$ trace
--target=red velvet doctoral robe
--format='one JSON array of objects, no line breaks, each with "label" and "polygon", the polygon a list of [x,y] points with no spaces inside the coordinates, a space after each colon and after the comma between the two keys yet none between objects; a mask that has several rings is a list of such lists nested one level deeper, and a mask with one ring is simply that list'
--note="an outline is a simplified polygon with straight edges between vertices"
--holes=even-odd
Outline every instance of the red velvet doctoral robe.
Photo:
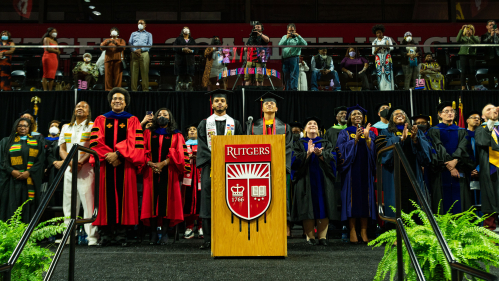
[{"label": "red velvet doctoral robe", "polygon": [[150,161],[155,163],[170,159],[169,165],[163,169],[161,174],[155,175],[151,167],[146,165],[142,171],[143,177],[143,197],[141,213],[141,219],[145,225],[149,225],[149,218],[159,217],[170,220],[170,226],[174,226],[184,220],[182,207],[181,182],[183,175],[189,160],[185,146],[185,142],[184,138],[180,132],[176,131],[172,135],[168,134],[160,134],[146,130],[144,134],[145,139],[144,143],[145,147],[146,163]]},{"label": "red velvet doctoral robe", "polygon": [[[136,174],[141,170],[145,162],[143,132],[139,120],[134,116],[125,112],[118,114],[110,112],[96,118],[92,130],[90,148],[94,150],[98,153],[100,163],[99,196],[99,212],[96,221],[92,224],[98,226],[118,224],[123,225],[134,225],[138,224],[138,206]],[[105,154],[117,151],[124,157],[120,159],[122,163],[118,166],[114,167],[105,160]],[[96,160],[92,156],[89,161],[93,165]]]}]

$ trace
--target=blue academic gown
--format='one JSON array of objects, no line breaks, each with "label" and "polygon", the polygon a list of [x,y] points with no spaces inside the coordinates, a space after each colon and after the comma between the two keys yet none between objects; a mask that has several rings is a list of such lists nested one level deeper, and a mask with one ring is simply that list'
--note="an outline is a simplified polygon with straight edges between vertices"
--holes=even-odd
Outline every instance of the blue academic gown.
[{"label": "blue academic gown", "polygon": [[339,150],[338,161],[340,164],[337,171],[341,173],[342,184],[341,195],[342,206],[341,219],[343,222],[349,218],[367,218],[376,219],[376,209],[374,189],[374,178],[376,165],[375,161],[376,155],[375,140],[376,136],[372,131],[368,132],[371,140],[369,145],[363,137],[355,145],[355,136],[357,127],[350,126],[340,132],[338,136],[337,146]]},{"label": "blue academic gown", "polygon": [[[423,171],[420,167],[429,165],[431,161],[430,155],[431,147],[429,142],[422,131],[418,131],[418,141],[415,145],[410,136],[410,131],[406,140],[400,144],[416,176],[418,182],[424,194],[427,194],[425,187]],[[393,151],[388,151],[383,154],[382,161],[383,184],[385,215],[392,217],[396,216],[390,206],[395,207],[396,203],[395,198],[395,191],[393,169]],[[402,167],[401,176],[401,187],[402,209],[404,212],[408,213],[414,209],[409,199],[417,202],[417,197],[404,169]],[[379,138],[386,138],[386,147],[399,142],[403,132],[404,126],[396,127],[400,130],[395,133],[391,132],[387,129],[382,130],[379,135]]]},{"label": "blue academic gown", "polygon": [[[442,200],[442,205],[440,209],[440,213],[446,213],[455,201],[459,202],[452,208],[452,213],[459,213],[463,210],[467,210],[472,204],[471,198],[472,198],[467,181],[467,174],[474,168],[468,153],[468,142],[466,130],[453,124],[449,125],[440,122],[438,125],[429,129],[428,135],[436,152],[436,164],[432,169],[431,179],[432,193],[432,205],[434,212],[437,212],[440,201]],[[454,178],[447,169],[445,163],[454,159],[458,159],[458,163],[456,167],[462,177]]]}]

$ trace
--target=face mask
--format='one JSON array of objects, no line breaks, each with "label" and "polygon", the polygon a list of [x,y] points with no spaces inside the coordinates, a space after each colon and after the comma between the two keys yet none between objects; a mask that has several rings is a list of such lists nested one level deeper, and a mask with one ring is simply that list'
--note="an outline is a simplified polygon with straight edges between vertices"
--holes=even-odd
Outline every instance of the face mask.
[{"label": "face mask", "polygon": [[8,36],[3,35],[1,38],[1,39],[5,41],[8,40]]},{"label": "face mask", "polygon": [[417,125],[418,129],[418,130],[425,131],[427,130],[428,126],[426,125]]},{"label": "face mask", "polygon": [[138,25],[139,30],[143,30],[144,28],[145,27],[141,24]]},{"label": "face mask", "polygon": [[189,34],[190,33],[189,29],[183,29],[183,33],[185,34]]},{"label": "face mask", "polygon": [[406,41],[408,42],[412,41],[412,37],[411,36],[407,36],[409,37],[406,37]]},{"label": "face mask", "polygon": [[326,59],[327,57],[327,55],[320,55],[322,59]]},{"label": "face mask", "polygon": [[112,30],[114,31],[111,31],[111,36],[118,36],[118,32],[116,30]]},{"label": "face mask", "polygon": [[49,129],[49,133],[52,135],[56,135],[59,134],[59,129],[56,127],[52,127]]},{"label": "face mask", "polygon": [[357,52],[349,52],[350,57],[355,57],[356,53]]},{"label": "face mask", "polygon": [[387,108],[380,112],[380,116],[386,119],[388,117],[389,109],[390,108]]},{"label": "face mask", "polygon": [[161,126],[164,126],[168,124],[169,124],[170,121],[169,118],[164,117],[160,117],[157,119],[157,123]]},{"label": "face mask", "polygon": [[57,33],[52,33],[52,37],[55,38],[57,38]]},{"label": "face mask", "polygon": [[84,60],[85,62],[89,62],[91,59],[89,57],[85,57]]}]

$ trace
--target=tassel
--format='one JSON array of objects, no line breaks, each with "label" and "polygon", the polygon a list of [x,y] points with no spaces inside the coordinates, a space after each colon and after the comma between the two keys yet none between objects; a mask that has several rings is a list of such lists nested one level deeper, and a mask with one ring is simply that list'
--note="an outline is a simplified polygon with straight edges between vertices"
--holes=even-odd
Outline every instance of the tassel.
[{"label": "tassel", "polygon": [[456,107],[456,103],[454,100],[452,103],[452,107],[455,111]]},{"label": "tassel", "polygon": [[[261,113],[261,118],[263,118],[263,100],[261,97],[261,101],[260,99],[261,103],[260,109]],[[264,125],[265,127],[265,124]]]},{"label": "tassel", "polygon": [[209,102],[210,100],[210,116],[213,115],[212,101],[210,96]]},{"label": "tassel", "polygon": [[389,105],[390,109],[392,107],[390,102]]},{"label": "tassel", "polygon": [[432,125],[432,118],[433,117],[429,116],[430,120],[429,121],[431,127]]}]

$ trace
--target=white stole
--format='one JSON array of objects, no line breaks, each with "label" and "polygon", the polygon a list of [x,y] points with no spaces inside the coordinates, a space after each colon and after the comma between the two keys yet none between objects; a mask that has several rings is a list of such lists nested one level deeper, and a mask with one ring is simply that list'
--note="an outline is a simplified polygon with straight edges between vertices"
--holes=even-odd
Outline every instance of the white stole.
[{"label": "white stole", "polygon": [[211,145],[211,140],[212,136],[217,135],[216,128],[216,121],[226,121],[226,123],[224,135],[234,135],[235,126],[234,123],[234,119],[230,117],[230,116],[226,114],[222,116],[219,116],[215,114],[213,114],[207,119],[206,126],[206,131],[208,148],[209,148],[211,152],[212,143]]}]

